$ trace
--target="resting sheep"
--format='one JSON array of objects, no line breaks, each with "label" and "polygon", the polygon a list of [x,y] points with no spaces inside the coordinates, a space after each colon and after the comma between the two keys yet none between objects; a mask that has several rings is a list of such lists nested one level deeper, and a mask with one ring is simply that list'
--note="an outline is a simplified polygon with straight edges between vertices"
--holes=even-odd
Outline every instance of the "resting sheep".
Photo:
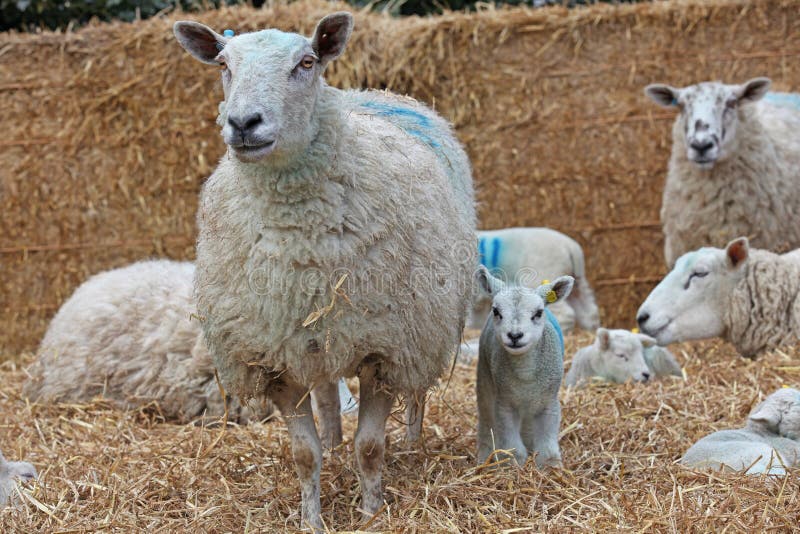
[{"label": "resting sheep", "polygon": [[[53,318],[40,345],[35,363],[29,370],[30,377],[24,388],[24,394],[35,402],[87,402],[100,395],[124,408],[130,408],[156,401],[166,419],[184,422],[203,416],[218,417],[223,415],[225,407],[214,373],[214,367],[205,345],[198,319],[189,317],[195,312],[192,296],[193,264],[163,260],[141,262],[95,275],[78,287]],[[229,404],[229,419],[243,422],[254,415],[260,420],[270,412],[253,404],[249,410],[232,400]]]},{"label": "resting sheep", "polygon": [[671,375],[682,376],[681,370],[674,357],[667,349],[656,345],[656,341],[649,336],[620,329],[612,330],[600,327],[596,333],[596,338],[593,344],[579,350],[574,356],[569,370],[565,378],[565,385],[573,386],[597,376],[613,383],[622,383],[628,380],[639,382],[647,382],[651,377]]},{"label": "resting sheep", "polygon": [[780,93],[767,94],[771,81],[766,78],[755,78],[741,85],[728,85],[717,82],[706,82],[680,89],[660,84],[647,86],[645,93],[661,106],[679,108],[680,114],[674,122],[672,152],[662,200],[661,217],[665,239],[665,259],[670,268],[680,255],[709,243],[725,242],[741,235],[753,236],[755,246],[770,250],[800,247],[800,148],[800,96]]},{"label": "resting sheep", "polygon": [[33,465],[27,462],[8,462],[0,451],[0,508],[4,507],[10,500],[13,500],[15,487],[19,481],[25,482],[37,478],[37,472]]},{"label": "resting sheep", "polygon": [[[566,300],[555,305],[551,309],[565,333],[571,331],[576,323],[581,329],[594,330],[599,326],[599,315],[593,292],[586,277],[584,255],[581,247],[576,241],[564,234],[548,228],[511,228],[478,232],[479,261],[494,274],[504,280],[528,287],[536,287],[544,280],[570,274],[575,280],[574,288]],[[482,328],[490,308],[491,300],[483,292],[476,292],[467,326],[473,329]]]},{"label": "resting sheep", "polygon": [[[385,423],[395,396],[428,389],[444,371],[459,341],[469,297],[470,277],[476,265],[474,195],[468,159],[449,124],[431,110],[413,100],[383,92],[344,91],[327,86],[322,77],[325,67],[343,52],[354,25],[350,14],[337,12],[320,20],[312,38],[271,29],[227,38],[196,22],[177,22],[174,28],[178,41],[197,60],[221,67],[225,104],[220,107],[222,136],[229,150],[202,189],[198,218],[196,295],[206,341],[226,389],[244,398],[267,396],[276,403],[286,421],[302,495],[302,526],[320,530],[320,472],[322,450],[306,392],[313,386],[351,376],[360,377],[359,418],[354,447],[362,493],[361,508],[369,517],[383,506],[381,479],[385,442]],[[329,407],[319,416],[322,422],[338,418],[338,411]]]},{"label": "resting sheep", "polygon": [[732,343],[742,356],[752,357],[764,349],[797,342],[800,331],[800,265],[793,258],[793,254],[780,255],[761,250],[750,249],[747,238],[741,237],[730,242],[725,249],[703,248],[681,256],[673,269],[653,290],[639,309],[637,319],[642,332],[656,339],[660,345],[683,341],[720,337]]},{"label": "resting sheep", "polygon": [[534,453],[537,466],[559,466],[561,461],[558,438],[561,415],[558,393],[562,381],[564,347],[562,334],[557,321],[546,307],[567,297],[575,281],[568,275],[534,289],[505,283],[492,275],[481,265],[476,276],[479,284],[492,298],[492,310],[481,333],[477,374],[478,426],[478,465],[485,463],[494,450],[512,451],[518,466],[523,466],[529,453]]},{"label": "resting sheep", "polygon": [[725,470],[741,471],[746,470],[746,474],[761,474],[784,475],[787,467],[797,466],[800,461],[800,402],[800,391],[792,388],[782,388],[771,394],[750,413],[745,427],[739,429],[718,431],[704,437],[689,448],[679,462],[686,466],[696,468],[709,468],[720,471]]}]

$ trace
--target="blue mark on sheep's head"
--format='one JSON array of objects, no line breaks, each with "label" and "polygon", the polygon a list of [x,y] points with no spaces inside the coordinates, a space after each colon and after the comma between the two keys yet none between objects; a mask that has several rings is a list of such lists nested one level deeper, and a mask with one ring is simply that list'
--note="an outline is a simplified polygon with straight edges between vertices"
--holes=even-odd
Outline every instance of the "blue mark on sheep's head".
[{"label": "blue mark on sheep's head", "polygon": [[301,153],[316,135],[317,124],[314,118],[319,92],[322,86],[321,77],[327,64],[343,52],[352,30],[353,20],[351,14],[340,12],[327,16],[320,21],[312,38],[272,29],[238,35],[227,29],[223,36],[200,23],[184,21],[175,23],[174,31],[179,43],[194,57],[204,63],[219,66],[221,70],[225,104],[220,110],[219,121],[222,125],[222,137],[232,152],[240,161],[251,163],[273,160],[280,154],[289,155]]}]

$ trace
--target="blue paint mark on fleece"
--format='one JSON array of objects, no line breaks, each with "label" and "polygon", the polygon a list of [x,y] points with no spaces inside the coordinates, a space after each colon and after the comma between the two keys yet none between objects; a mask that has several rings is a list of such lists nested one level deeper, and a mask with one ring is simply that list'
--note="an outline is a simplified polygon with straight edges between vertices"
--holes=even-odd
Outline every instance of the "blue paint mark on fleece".
[{"label": "blue paint mark on fleece", "polygon": [[764,100],[773,104],[784,106],[791,106],[800,109],[800,93],[784,93],[770,92],[765,95]]},{"label": "blue paint mark on fleece", "polygon": [[486,266],[486,261],[485,256],[486,258],[485,249],[485,241],[482,237],[478,239],[479,262],[481,264],[488,268],[490,267]]},{"label": "blue paint mark on fleece", "polygon": [[562,358],[564,353],[564,342],[563,333],[561,329],[560,325],[555,317],[549,309],[545,307],[545,315],[548,320],[555,330],[559,338],[561,354]]},{"label": "blue paint mark on fleece", "polygon": [[493,237],[490,242],[487,238],[481,237],[478,240],[479,263],[481,264],[490,270],[497,269],[500,264],[500,254],[502,247],[502,240],[498,237]]},{"label": "blue paint mark on fleece", "polygon": [[499,265],[499,256],[501,245],[501,241],[499,237],[495,237],[492,241],[493,248],[492,253],[492,257],[491,261],[493,266],[492,268],[497,268]]},{"label": "blue paint mark on fleece", "polygon": [[430,119],[424,115],[412,109],[376,102],[368,101],[362,103],[361,106],[368,109],[375,110],[377,115],[396,119],[391,121],[410,134],[418,138],[432,148],[439,148],[440,144],[432,137],[423,131],[426,129],[431,129],[432,125]]}]

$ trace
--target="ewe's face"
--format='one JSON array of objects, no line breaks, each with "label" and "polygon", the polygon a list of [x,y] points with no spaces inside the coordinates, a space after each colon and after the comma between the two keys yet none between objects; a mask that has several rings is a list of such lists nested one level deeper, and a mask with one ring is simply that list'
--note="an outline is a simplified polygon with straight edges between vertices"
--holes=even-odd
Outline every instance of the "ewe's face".
[{"label": "ewe's face", "polygon": [[758,78],[750,81],[743,85],[727,85],[716,82],[706,82],[680,89],[662,85],[651,85],[646,88],[647,95],[659,104],[666,106],[677,106],[680,110],[678,125],[683,131],[685,138],[685,147],[687,158],[702,169],[711,169],[717,161],[727,159],[736,149],[736,132],[738,121],[738,107],[758,100],[767,92],[770,82],[764,78]]},{"label": "ewe's face", "polygon": [[675,342],[723,336],[725,329],[723,320],[731,291],[744,275],[744,268],[749,250],[746,238],[740,238],[731,242],[726,249],[704,248],[685,254],[679,258],[673,270],[656,286],[638,311],[637,320],[642,332],[656,339],[660,346]]},{"label": "ewe's face", "polygon": [[629,380],[640,382],[649,380],[651,373],[644,359],[644,348],[639,336],[625,330],[607,330],[602,328],[598,330],[595,342],[603,378],[618,383],[623,383]]},{"label": "ewe's face", "polygon": [[759,425],[765,430],[793,440],[800,440],[800,391],[792,388],[782,388],[769,396],[757,407],[753,411],[749,417],[751,424]]},{"label": "ewe's face", "polygon": [[490,319],[494,324],[494,330],[498,341],[506,351],[513,355],[518,355],[526,352],[541,339],[546,319],[544,312],[545,305],[543,299],[532,289],[516,287],[511,287],[499,292],[493,299]]}]

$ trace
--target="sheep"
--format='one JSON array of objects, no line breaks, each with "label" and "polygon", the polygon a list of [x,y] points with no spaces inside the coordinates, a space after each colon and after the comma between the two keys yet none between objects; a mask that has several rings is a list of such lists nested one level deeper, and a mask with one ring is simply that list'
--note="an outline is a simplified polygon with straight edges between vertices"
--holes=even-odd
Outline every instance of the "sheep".
[{"label": "sheep", "polygon": [[796,224],[800,213],[800,121],[800,106],[796,105],[797,95],[767,93],[771,83],[768,78],[754,78],[740,85],[728,85],[718,82],[705,82],[680,89],[660,84],[648,85],[645,94],[661,106],[680,108],[680,113],[674,123],[672,151],[662,200],[661,217],[665,239],[664,249],[667,266],[671,268],[680,255],[710,243],[726,242],[740,235],[750,235],[757,247],[775,251],[800,247],[800,225]]},{"label": "sheep", "polygon": [[[177,22],[173,28],[178,41],[196,60],[221,67],[225,105],[218,107],[227,154],[203,186],[199,207],[195,292],[205,337],[225,388],[243,398],[268,397],[277,405],[287,424],[302,496],[301,526],[321,530],[320,501],[321,446],[306,393],[314,385],[357,375],[360,382],[360,403],[354,449],[362,494],[361,508],[368,518],[383,506],[381,479],[385,442],[385,422],[397,395],[417,396],[415,421],[421,421],[421,392],[427,390],[443,372],[458,345],[469,299],[470,279],[476,265],[474,195],[469,160],[448,123],[421,103],[386,92],[341,90],[326,85],[322,76],[326,66],[344,51],[354,23],[351,14],[340,12],[323,17],[310,38],[273,29],[226,37],[196,22]],[[322,422],[339,416],[332,410],[319,416]]]},{"label": "sheep", "polygon": [[[524,228],[510,228],[478,232],[479,262],[502,279],[513,280],[518,284],[534,288],[544,280],[570,274],[575,280],[575,285],[568,299],[550,308],[565,332],[571,331],[575,325],[587,330],[595,330],[599,325],[599,313],[593,292],[586,278],[584,256],[581,246],[574,240],[563,233],[547,228],[528,227]],[[489,310],[491,300],[482,292],[476,291],[467,327],[474,329],[482,328]]]},{"label": "sheep", "polygon": [[741,355],[752,358],[762,350],[796,342],[800,333],[800,266],[792,257],[793,253],[782,255],[750,248],[747,237],[740,237],[728,243],[725,249],[707,247],[685,254],[678,259],[674,268],[652,291],[638,311],[637,320],[642,332],[656,339],[660,345],[683,341],[720,337],[732,343]]},{"label": "sheep", "polygon": [[506,283],[491,275],[486,267],[480,266],[476,278],[481,288],[492,296],[492,311],[487,320],[480,336],[477,375],[478,425],[478,444],[477,461],[480,466],[497,450],[512,451],[517,465],[523,466],[529,453],[534,453],[537,467],[561,465],[561,456],[558,441],[561,413],[558,395],[563,373],[564,342],[559,324],[546,306],[567,298],[575,280],[567,275],[534,289]]},{"label": "sheep", "polygon": [[573,358],[571,366],[565,378],[565,385],[573,386],[597,376],[605,380],[621,384],[629,379],[638,382],[647,382],[651,377],[671,375],[682,376],[681,369],[670,352],[665,348],[657,346],[655,340],[649,336],[620,329],[611,330],[599,327],[594,344],[580,349]]},{"label": "sheep", "polygon": [[0,451],[0,508],[3,508],[9,501],[13,499],[15,487],[19,481],[25,482],[37,478],[37,472],[34,466],[30,463],[21,461],[11,462],[7,461]]},{"label": "sheep", "polygon": [[744,428],[718,431],[702,438],[690,447],[679,461],[684,466],[695,468],[709,468],[719,471],[731,470],[754,474],[786,475],[786,468],[800,464],[800,402],[800,390],[784,387],[771,394],[751,412]]},{"label": "sheep", "polygon": [[[184,422],[203,416],[216,417],[224,415],[225,406],[214,375],[214,368],[202,336],[199,320],[190,318],[195,309],[192,298],[193,264],[163,260],[141,262],[96,274],[78,287],[53,318],[41,343],[23,391],[27,397],[36,402],[87,402],[99,395],[126,409],[157,401],[164,416],[169,420]],[[244,421],[251,417],[264,418],[270,411],[253,403],[249,410],[233,400],[229,405],[230,419]]]}]

